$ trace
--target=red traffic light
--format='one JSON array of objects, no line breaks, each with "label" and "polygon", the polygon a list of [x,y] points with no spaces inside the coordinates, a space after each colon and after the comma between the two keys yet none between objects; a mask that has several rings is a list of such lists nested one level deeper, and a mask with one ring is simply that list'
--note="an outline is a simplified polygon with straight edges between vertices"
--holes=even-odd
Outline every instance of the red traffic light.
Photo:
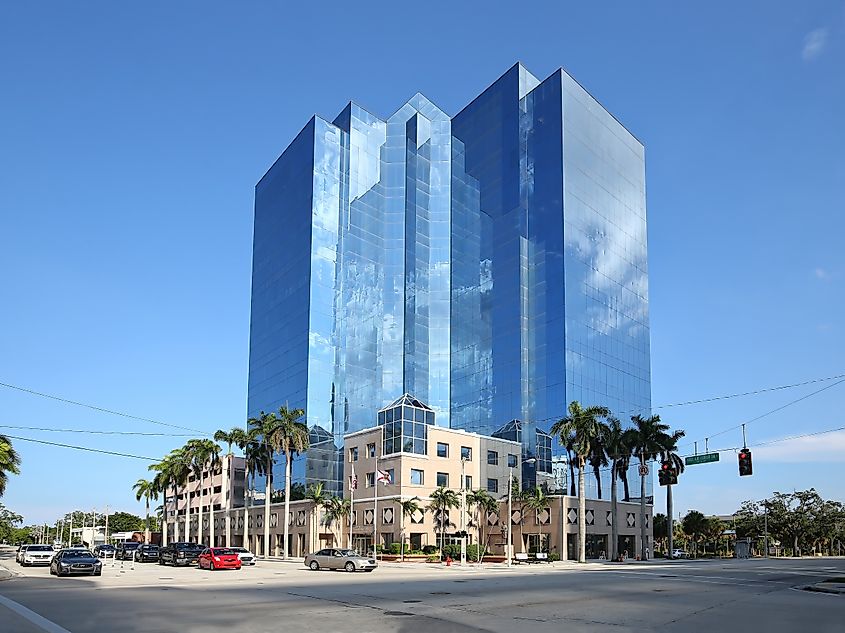
[{"label": "red traffic light", "polygon": [[669,470],[669,465],[668,463],[664,463],[663,465],[662,463],[662,469],[665,470]]},{"label": "red traffic light", "polygon": [[741,459],[745,459],[746,458],[746,454],[742,452],[739,454],[739,458]]}]

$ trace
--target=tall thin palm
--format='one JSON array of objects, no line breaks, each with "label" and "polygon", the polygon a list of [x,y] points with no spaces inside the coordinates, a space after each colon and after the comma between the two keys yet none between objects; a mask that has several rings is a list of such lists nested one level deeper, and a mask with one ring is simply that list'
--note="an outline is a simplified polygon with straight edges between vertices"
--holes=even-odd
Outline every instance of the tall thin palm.
[{"label": "tall thin palm", "polygon": [[[325,503],[324,524],[332,530],[335,522],[338,524],[339,528],[338,540],[337,540],[339,547],[343,539],[343,526],[348,519],[351,513],[351,503],[349,499],[345,499],[338,497],[329,497]],[[350,530],[348,548],[352,548],[352,535]]]},{"label": "tall thin palm", "polygon": [[243,514],[243,547],[249,548],[249,516],[253,503],[253,487],[256,474],[264,474],[265,454],[266,452],[263,445],[253,440],[249,433],[245,432],[237,438],[238,446],[244,452],[246,485],[245,492]]},{"label": "tall thin palm", "polygon": [[612,561],[618,557],[618,493],[617,478],[621,478],[621,473],[626,471],[620,471],[620,466],[624,461],[626,469],[631,453],[631,435],[628,430],[623,427],[621,423],[616,417],[610,416],[605,423],[603,444],[611,464],[611,535],[610,554]]},{"label": "tall thin palm", "polygon": [[487,545],[484,528],[487,523],[488,517],[490,513],[499,511],[499,502],[491,496],[487,490],[479,489],[468,495],[467,500],[475,508],[478,533],[477,556],[477,560],[480,564],[483,560]]},{"label": "tall thin palm", "polygon": [[405,522],[406,518],[411,517],[421,509],[420,503],[421,501],[419,497],[415,496],[411,498],[400,502],[399,501],[401,517],[400,554],[402,562],[404,561],[405,545]]},{"label": "tall thin palm", "polygon": [[310,551],[314,551],[319,548],[318,544],[319,530],[318,528],[320,517],[319,513],[321,508],[325,506],[329,496],[322,482],[318,482],[310,485],[306,492],[305,499],[314,504],[313,511],[313,518],[312,525],[313,532],[310,545]]},{"label": "tall thin palm", "polygon": [[[270,555],[270,537],[269,533],[270,513],[270,507],[272,496],[273,473],[272,469],[274,462],[274,450],[268,442],[278,421],[274,413],[266,413],[261,411],[257,418],[251,418],[247,421],[250,439],[259,443],[262,447],[265,460],[261,467],[264,471],[265,479],[264,519],[263,524],[264,529],[263,552],[265,557]],[[284,516],[284,523],[287,524],[287,516]]]},{"label": "tall thin palm", "polygon": [[528,490],[524,497],[524,507],[530,510],[533,510],[535,515],[535,525],[540,526],[539,515],[540,511],[549,508],[550,501],[542,486],[536,485],[534,487]]},{"label": "tall thin palm", "polygon": [[141,478],[132,486],[136,493],[136,501],[145,500],[145,542],[150,543],[150,499],[157,500],[159,495],[158,483],[155,478],[151,481]]},{"label": "tall thin palm", "polygon": [[631,416],[633,425],[632,434],[633,441],[632,452],[638,458],[641,468],[640,521],[640,555],[642,560],[646,560],[646,527],[645,523],[646,509],[646,471],[648,462],[655,459],[664,448],[669,426],[661,422],[659,415],[654,415],[644,418],[640,415]]},{"label": "tall thin palm", "polygon": [[[661,451],[661,461],[670,463],[670,467],[678,474],[683,473],[685,469],[685,464],[683,459],[677,452],[677,443],[681,438],[685,436],[685,432],[681,430],[677,430],[670,434],[666,434],[663,440],[663,447]],[[667,484],[667,523],[668,545],[666,554],[669,559],[673,558],[672,552],[674,548],[673,529],[673,505],[672,484]]]},{"label": "tall thin palm", "polygon": [[216,442],[221,442],[227,445],[226,459],[225,478],[222,488],[223,492],[223,501],[226,513],[225,519],[226,527],[226,547],[231,547],[231,520],[230,511],[231,507],[230,490],[232,487],[232,472],[233,458],[232,445],[240,446],[239,442],[245,434],[244,430],[239,427],[234,427],[230,431],[220,430],[216,431],[213,437]]},{"label": "tall thin palm", "polygon": [[0,435],[0,498],[5,492],[8,481],[8,474],[19,474],[19,469],[21,462],[21,458],[13,447],[10,439],[4,435]]},{"label": "tall thin palm", "polygon": [[[199,481],[198,498],[199,496],[197,542],[203,543],[203,498],[206,468],[211,474],[219,460],[220,447],[214,442],[208,439],[189,440],[186,446],[191,456],[191,469],[195,477]],[[210,545],[214,546],[213,539],[213,503],[210,507],[211,514],[210,527]]]},{"label": "tall thin palm", "polygon": [[430,502],[428,507],[433,513],[441,535],[441,555],[445,544],[445,533],[447,528],[451,524],[448,518],[448,510],[459,507],[460,501],[456,492],[452,490],[441,487],[430,493]]},{"label": "tall thin palm", "polygon": [[582,563],[586,561],[586,496],[584,474],[584,470],[587,460],[593,451],[594,446],[601,436],[603,427],[600,418],[607,418],[611,413],[606,407],[598,406],[582,407],[578,401],[572,401],[568,408],[568,415],[553,424],[550,430],[553,435],[557,435],[560,439],[561,443],[566,444],[571,440],[572,450],[577,459],[579,471],[578,478],[578,496],[579,508],[578,515],[579,549],[578,560]]}]

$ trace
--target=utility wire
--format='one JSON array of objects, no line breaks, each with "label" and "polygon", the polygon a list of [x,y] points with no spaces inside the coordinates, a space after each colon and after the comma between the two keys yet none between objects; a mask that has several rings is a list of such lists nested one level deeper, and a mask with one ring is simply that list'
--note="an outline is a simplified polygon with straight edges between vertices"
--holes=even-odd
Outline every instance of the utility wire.
[{"label": "utility wire", "polygon": [[[733,430],[741,429],[743,425],[747,425],[773,414],[816,395],[843,383],[845,383],[845,378],[844,378],[810,393],[795,399],[747,421],[733,426],[713,434],[709,435],[704,439],[706,440],[723,435]],[[689,446],[696,442],[685,442],[682,446]]]},{"label": "utility wire", "polygon": [[205,435],[209,435],[206,432],[188,427],[167,423],[152,419],[133,415],[128,413],[113,410],[98,406],[72,400],[53,395],[40,392],[23,387],[3,382],[0,382],[0,387],[4,387],[37,396],[85,408],[126,418],[179,429],[186,430]]},{"label": "utility wire", "polygon": [[42,444],[58,447],[67,448],[84,451],[111,455],[116,456],[150,461],[153,462],[157,461],[155,458],[99,449],[92,448],[42,440],[11,435],[6,435],[8,438]]},{"label": "utility wire", "polygon": [[194,437],[194,435],[188,434],[154,433],[128,431],[106,430],[72,429],[25,426],[0,425],[0,428],[14,429],[19,430],[30,430],[52,432],[83,433],[106,435],[121,435],[136,436],[159,437]]}]

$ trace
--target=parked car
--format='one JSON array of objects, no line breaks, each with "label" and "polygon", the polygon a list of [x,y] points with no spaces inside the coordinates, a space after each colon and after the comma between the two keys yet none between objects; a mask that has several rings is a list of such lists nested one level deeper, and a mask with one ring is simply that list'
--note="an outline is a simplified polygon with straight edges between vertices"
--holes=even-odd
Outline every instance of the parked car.
[{"label": "parked car", "polygon": [[680,549],[673,549],[672,552],[672,558],[679,559],[689,559],[689,554],[687,551]]},{"label": "parked car", "polygon": [[324,549],[314,553],[308,554],[305,558],[305,565],[312,570],[316,571],[320,569],[344,569],[350,572],[363,570],[369,572],[373,571],[377,566],[377,562],[372,558],[367,558],[360,555],[355,550],[335,549]]},{"label": "parked car", "polygon": [[48,565],[53,557],[55,553],[50,545],[44,544],[38,545],[28,545],[21,551],[20,562],[21,566],[40,565],[38,564]]},{"label": "parked car", "polygon": [[116,549],[114,545],[108,544],[97,545],[93,550],[93,554],[100,558],[114,558]]},{"label": "parked car", "polygon": [[152,544],[141,544],[134,552],[134,557],[137,562],[151,562],[153,561],[158,562],[159,558],[160,549],[158,545]]},{"label": "parked car", "polygon": [[174,566],[186,566],[196,564],[198,558],[200,554],[206,547],[197,543],[187,542],[176,542],[160,548],[159,563],[161,565],[170,564]]},{"label": "parked car", "polygon": [[133,541],[124,541],[117,544],[114,556],[115,560],[131,560],[133,557],[135,552],[141,545],[141,543]]},{"label": "parked car", "polygon": [[242,564],[238,554],[229,548],[216,547],[214,548],[207,548],[202,551],[198,558],[198,567],[201,569],[206,568],[212,571],[218,569],[241,569]]},{"label": "parked car", "polygon": [[66,548],[56,553],[50,564],[50,573],[59,577],[66,576],[73,574],[86,574],[96,576],[100,576],[102,572],[102,561],[91,552],[87,550],[83,550],[76,548]]},{"label": "parked car", "polygon": [[232,547],[231,550],[237,554],[243,566],[244,565],[255,565],[255,556],[252,552],[245,548],[241,547]]},{"label": "parked car", "polygon": [[26,550],[31,544],[21,544],[16,551],[15,559],[17,563],[21,564],[23,555]]}]

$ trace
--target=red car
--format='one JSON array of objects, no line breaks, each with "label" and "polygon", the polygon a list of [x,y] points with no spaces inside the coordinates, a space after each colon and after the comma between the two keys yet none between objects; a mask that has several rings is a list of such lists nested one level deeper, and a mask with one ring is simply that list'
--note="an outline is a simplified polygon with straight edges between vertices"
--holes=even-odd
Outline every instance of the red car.
[{"label": "red car", "polygon": [[241,562],[237,553],[228,548],[223,548],[217,547],[215,548],[207,548],[198,556],[198,566],[200,569],[207,568],[210,570],[223,569],[241,569]]}]

